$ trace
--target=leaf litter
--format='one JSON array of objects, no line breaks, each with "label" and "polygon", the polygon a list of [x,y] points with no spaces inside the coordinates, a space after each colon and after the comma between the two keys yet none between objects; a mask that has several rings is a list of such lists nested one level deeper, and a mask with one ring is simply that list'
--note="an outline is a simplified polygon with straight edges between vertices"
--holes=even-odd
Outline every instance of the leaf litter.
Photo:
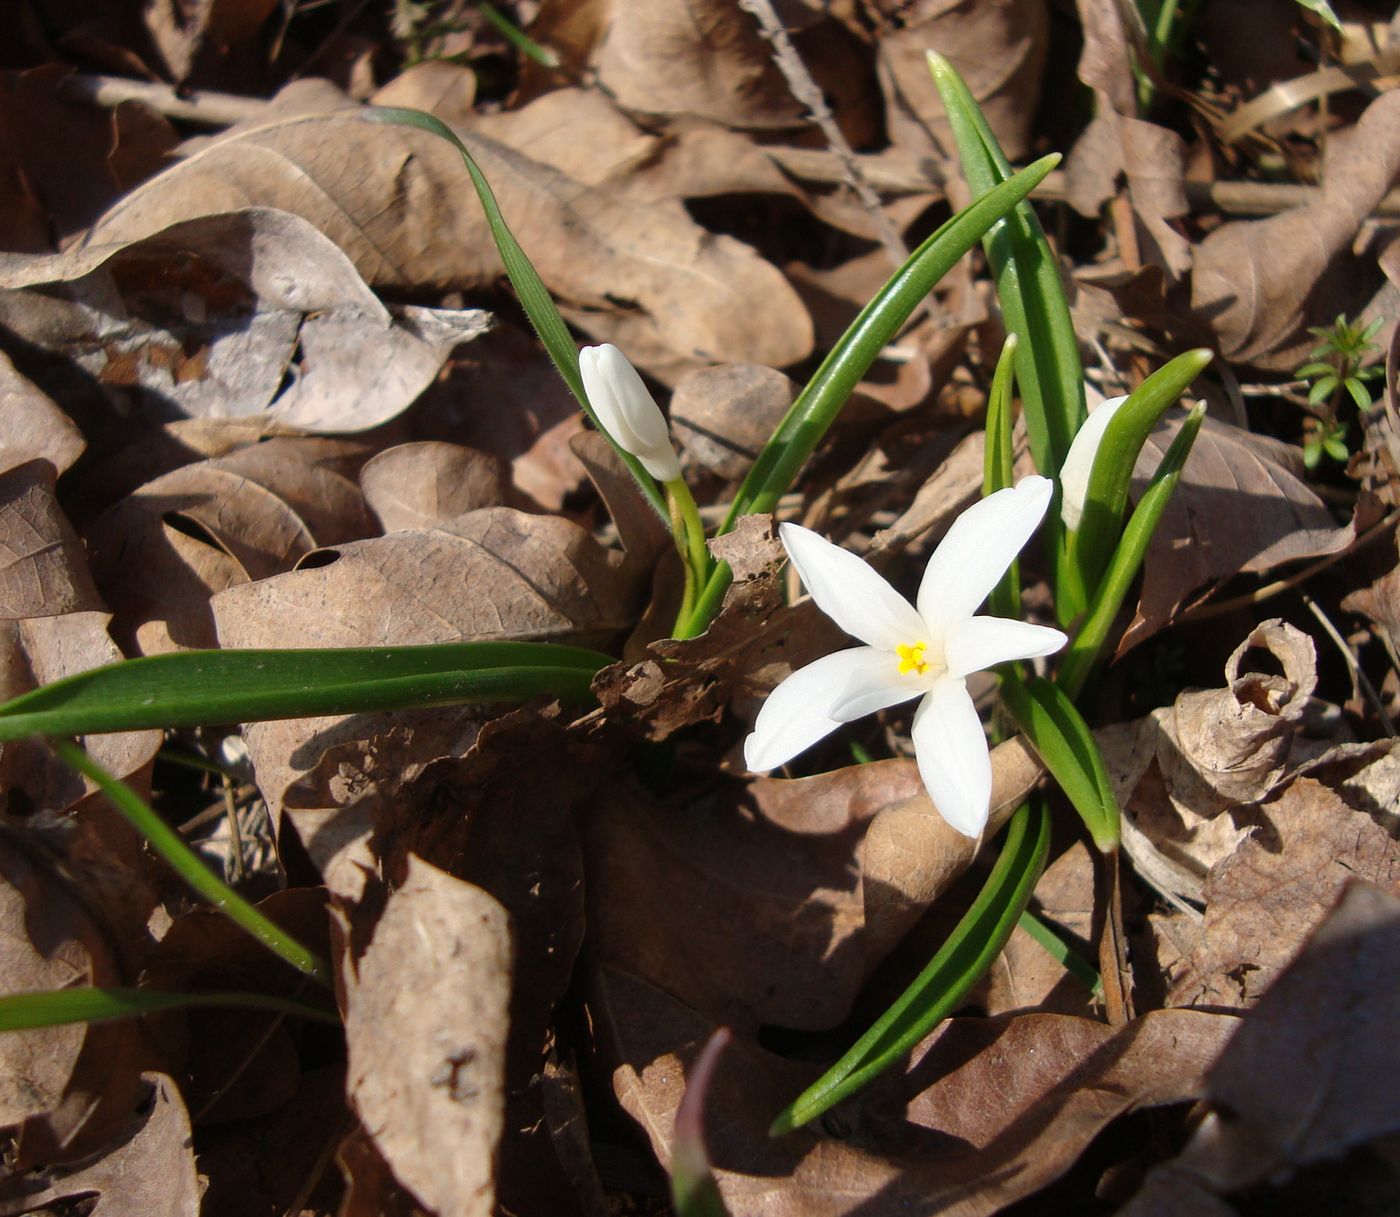
[{"label": "leaf litter", "polygon": [[[1,1213],[597,1213],[630,1205],[662,1212],[680,1102],[700,1049],[719,1025],[733,1033],[700,1102],[699,1123],[721,1195],[733,1213],[1235,1212],[1330,1194],[1381,1204],[1399,1108],[1380,1078],[1392,1062],[1398,807],[1394,379],[1370,415],[1350,417],[1353,461],[1320,475],[1303,466],[1307,387],[1288,377],[1339,310],[1394,321],[1395,90],[1292,109],[1229,139],[1222,118],[1302,67],[1281,55],[1241,64],[1245,16],[1213,14],[1198,31],[1217,74],[1177,57],[1135,76],[1143,30],[1112,3],[1079,3],[1080,62],[1057,53],[1069,15],[1026,3],[784,5],[783,19],[884,213],[863,208],[739,2],[504,5],[563,65],[530,63],[461,5],[443,25],[361,9],[337,29],[322,13],[228,0],[181,20],[170,5],[116,6],[102,21],[55,13],[43,46],[23,35],[0,102],[0,620],[6,697],[121,657],[199,647],[396,645],[465,639],[574,641],[621,657],[594,682],[600,708],[467,706],[90,737],[89,751],[198,839],[231,813],[266,821],[276,848],[243,881],[275,918],[336,959],[340,1034],[288,1016],[204,1010],[3,1035]],[[1093,379],[1106,391],[1204,336],[1230,366],[1145,566],[1116,661],[1088,704],[1125,813],[1134,1020],[1110,1027],[1101,998],[1022,925],[982,984],[892,1072],[812,1128],[772,1141],[767,1125],[926,960],[987,861],[934,812],[910,758],[907,714],[888,712],[771,778],[745,774],[737,748],[764,695],[789,672],[841,644],[811,603],[789,602],[772,518],[750,518],[714,546],[737,578],[702,638],[668,640],[680,587],[669,537],[606,446],[590,434],[500,284],[501,265],[454,151],[422,134],[359,120],[362,99],[434,112],[469,141],[514,230],[582,339],[617,342],[669,400],[687,471],[711,522],[821,352],[889,273],[883,226],[913,246],[966,194],[922,53],[932,45],[958,64],[1011,156],[1060,145],[1072,153],[1051,197]],[[315,996],[212,911],[192,906],[102,798],[32,741],[1,750],[0,897],[7,991],[99,984]],[[981,411],[1003,324],[975,258],[939,291],[937,309],[889,346],[779,513],[825,531],[902,581],[981,487]],[[1102,896],[1088,850],[1061,829],[1031,911],[1092,970]],[[994,827],[1044,780],[1038,759],[1015,737],[993,749]],[[1245,219],[1201,201],[1200,183],[1263,191],[1281,171],[1308,195]],[[93,68],[182,85],[103,108],[83,99]],[[161,744],[220,760],[229,780],[189,777],[156,758]],[[1143,450],[1139,490],[1180,425],[1168,420]],[[1095,93],[1094,118],[1064,111],[1076,79]],[[1041,557],[1027,551],[1028,602],[1043,602]],[[1336,641],[1292,588],[1300,576]]]}]

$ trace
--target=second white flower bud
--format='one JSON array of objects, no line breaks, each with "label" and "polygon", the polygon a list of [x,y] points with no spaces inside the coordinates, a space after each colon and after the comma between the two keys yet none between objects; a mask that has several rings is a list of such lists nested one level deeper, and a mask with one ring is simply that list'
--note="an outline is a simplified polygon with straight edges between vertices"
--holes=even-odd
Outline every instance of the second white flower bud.
[{"label": "second white flower bud", "polygon": [[627,452],[637,457],[650,474],[664,484],[680,478],[680,464],[670,438],[666,419],[636,370],[615,345],[603,344],[583,348],[579,356],[579,367],[589,401],[602,428]]}]

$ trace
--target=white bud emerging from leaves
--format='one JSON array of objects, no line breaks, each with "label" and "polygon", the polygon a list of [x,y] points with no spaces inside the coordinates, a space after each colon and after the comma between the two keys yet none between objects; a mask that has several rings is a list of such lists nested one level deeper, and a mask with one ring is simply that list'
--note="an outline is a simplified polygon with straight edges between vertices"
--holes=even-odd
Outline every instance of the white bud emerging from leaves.
[{"label": "white bud emerging from leaves", "polygon": [[1066,528],[1072,531],[1077,530],[1080,525],[1093,463],[1110,421],[1127,398],[1120,396],[1103,400],[1089,415],[1076,434],[1060,471],[1061,496],[1061,518]]},{"label": "white bud emerging from leaves", "polygon": [[617,347],[610,344],[582,348],[579,357],[579,367],[589,401],[601,426],[623,450],[637,457],[650,474],[663,483],[680,478],[680,467],[663,414],[635,369]]}]

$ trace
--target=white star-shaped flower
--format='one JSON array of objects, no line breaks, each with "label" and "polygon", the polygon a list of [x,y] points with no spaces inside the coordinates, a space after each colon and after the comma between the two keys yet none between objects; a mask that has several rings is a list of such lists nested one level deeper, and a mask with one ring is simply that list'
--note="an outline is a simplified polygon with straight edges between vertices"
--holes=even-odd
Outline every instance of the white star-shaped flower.
[{"label": "white star-shaped flower", "polygon": [[784,523],[779,534],[807,590],[825,614],[866,645],[833,653],[792,673],[774,690],[762,708],[743,749],[749,770],[766,771],[786,763],[846,722],[921,696],[911,735],[922,780],[941,815],[959,832],[976,838],[987,824],[991,793],[991,765],[984,729],[964,681],[968,675],[1003,662],[1055,653],[1068,639],[1061,631],[1016,620],[973,615],[1039,525],[1052,498],[1052,482],[1033,475],[974,504],[957,519],[929,559],[914,607],[859,558],[800,526]]}]

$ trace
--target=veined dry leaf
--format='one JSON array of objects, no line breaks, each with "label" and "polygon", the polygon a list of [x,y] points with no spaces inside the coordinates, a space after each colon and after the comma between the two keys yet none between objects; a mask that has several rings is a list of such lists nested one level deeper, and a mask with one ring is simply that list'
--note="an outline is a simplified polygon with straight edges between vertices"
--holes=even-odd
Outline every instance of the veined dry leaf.
[{"label": "veined dry leaf", "polygon": [[7,469],[33,459],[42,459],[51,463],[59,475],[71,467],[86,446],[80,430],[49,396],[16,370],[8,355],[0,351],[0,469]]},{"label": "veined dry leaf", "polygon": [[1359,878],[1391,891],[1400,883],[1400,845],[1366,813],[1355,811],[1333,791],[1311,778],[1299,778],[1278,798],[1261,809],[1262,826],[1212,869],[1207,881],[1204,931],[1191,954],[1178,965],[1170,979],[1169,1001],[1175,1005],[1252,1006],[1323,918],[1349,880]]},{"label": "veined dry leaf", "polygon": [[948,58],[966,81],[1008,157],[1016,161],[1027,153],[1029,134],[1049,44],[1049,19],[1043,0],[996,0],[974,4],[936,0],[874,0],[867,6],[886,24],[878,33],[880,71],[891,141],[917,154],[938,153],[949,159],[956,147],[940,98],[928,69],[925,51],[931,48]]},{"label": "veined dry leaf", "polygon": [[[806,1129],[775,1140],[766,1136],[768,1123],[815,1075],[815,1070],[765,1053],[750,1041],[736,1039],[719,1064],[705,1115],[705,1136],[722,1194],[731,1212],[767,1217],[891,1217],[912,1212],[935,1212],[953,1217],[986,1217],[1045,1186],[1067,1170],[1092,1139],[1115,1118],[1138,1107],[1177,1102],[1199,1094],[1201,1072],[1236,1026],[1232,1017],[1193,1011],[1156,1011],[1117,1031],[1098,1021],[1046,1014],[946,1021],[915,1050],[909,1067],[877,1081],[866,1096],[855,1135],[837,1140]],[[690,1064],[714,1027],[709,1020],[633,977],[604,972],[592,1014],[610,1054],[615,1093],[649,1138],[662,1164],[669,1162],[675,1117]]]},{"label": "veined dry leaf", "polygon": [[[493,284],[501,272],[498,255],[456,149],[425,131],[362,121],[357,106],[317,116],[297,115],[231,131],[128,195],[93,227],[90,242],[130,241],[192,217],[252,206],[275,207],[303,216],[343,249],[370,284],[402,290],[456,289]],[[807,355],[812,342],[809,318],[779,272],[734,238],[710,234],[691,221],[680,202],[642,207],[601,188],[592,189],[485,136],[464,133],[518,239],[569,316],[583,317],[588,331],[620,342],[639,362],[727,357],[784,366]]]},{"label": "veined dry leaf", "polygon": [[509,472],[503,459],[474,449],[436,441],[398,445],[378,453],[367,462],[361,472],[361,485],[367,505],[386,533],[430,528],[473,510],[504,505]]},{"label": "veined dry leaf", "polygon": [[749,364],[723,364],[689,371],[677,382],[669,407],[672,426],[686,460],[695,462],[729,480],[743,478],[795,399],[799,387],[791,378],[772,368]]},{"label": "veined dry leaf", "polygon": [[135,1213],[147,1217],[199,1217],[202,1191],[196,1168],[189,1116],[174,1080],[161,1073],[145,1073],[139,1078],[147,1094],[143,1102],[132,1101],[121,1132],[105,1152],[72,1169],[57,1167],[0,1182],[0,1216],[12,1217],[39,1212],[61,1212],[79,1206],[93,1217],[125,1217]]},{"label": "veined dry leaf", "polygon": [[305,219],[263,207],[221,213],[193,207],[164,209],[166,218],[122,235],[109,223],[84,246],[51,256],[0,255],[0,320],[23,340],[70,360],[103,386],[122,414],[139,413],[156,422],[179,416],[234,417],[263,414],[305,430],[346,432],[374,427],[405,409],[434,378],[450,350],[487,329],[488,315],[475,310],[386,309],[363,282],[346,256]]},{"label": "veined dry leaf", "polygon": [[1212,328],[1226,357],[1273,371],[1292,372],[1316,340],[1304,331],[1308,324],[1323,324],[1339,313],[1357,314],[1368,301],[1357,297],[1357,285],[1365,282],[1365,260],[1351,256],[1350,248],[1360,226],[1400,173],[1400,91],[1388,90],[1375,99],[1351,130],[1330,136],[1322,195],[1314,202],[1262,220],[1228,222],[1209,235],[1195,251],[1191,309]]},{"label": "veined dry leaf", "polygon": [[346,1089],[365,1126],[398,1179],[434,1212],[446,1217],[489,1216],[494,1210],[494,1160],[503,1130],[505,1055],[511,985],[511,938],[505,910],[486,893],[418,859],[410,857],[404,881],[389,894],[366,948],[357,958],[347,949],[341,968],[349,1062]]},{"label": "veined dry leaf", "polygon": [[[1394,1075],[1394,1020],[1400,1012],[1400,902],[1394,894],[1351,880],[1316,930],[1248,1016],[1208,1073],[1204,1097],[1211,1110],[1178,1158],[1154,1169],[1133,1201],[1122,1211],[1125,1217],[1163,1217],[1209,1209],[1184,1207],[1200,1193],[1218,1197],[1266,1184],[1279,1212],[1290,1208],[1286,1179],[1311,1165],[1328,1162],[1348,1171],[1347,1152],[1375,1143],[1382,1163],[1390,1156],[1385,1146],[1400,1128],[1400,1103],[1394,1087],[1377,1082]],[[1383,1207],[1395,1203],[1394,1172],[1381,1167]],[[1325,1193],[1346,1208],[1354,1198],[1325,1183]],[[1364,1197],[1368,1182],[1363,1162],[1359,1183]],[[1310,1207],[1305,1192],[1299,1211]]]},{"label": "veined dry leaf", "polygon": [[56,500],[54,467],[47,459],[33,459],[0,473],[0,618],[11,620],[100,610],[102,605],[88,568],[83,546]]},{"label": "veined dry leaf", "polygon": [[[1299,449],[1207,417],[1149,548],[1138,609],[1119,645],[1119,655],[1161,629],[1195,591],[1240,573],[1262,573],[1286,562],[1333,553],[1352,543],[1356,534],[1354,523],[1338,527],[1330,511],[1303,479]],[[1149,436],[1134,471],[1135,486],[1144,486],[1180,427],[1180,415],[1161,423]]]}]

